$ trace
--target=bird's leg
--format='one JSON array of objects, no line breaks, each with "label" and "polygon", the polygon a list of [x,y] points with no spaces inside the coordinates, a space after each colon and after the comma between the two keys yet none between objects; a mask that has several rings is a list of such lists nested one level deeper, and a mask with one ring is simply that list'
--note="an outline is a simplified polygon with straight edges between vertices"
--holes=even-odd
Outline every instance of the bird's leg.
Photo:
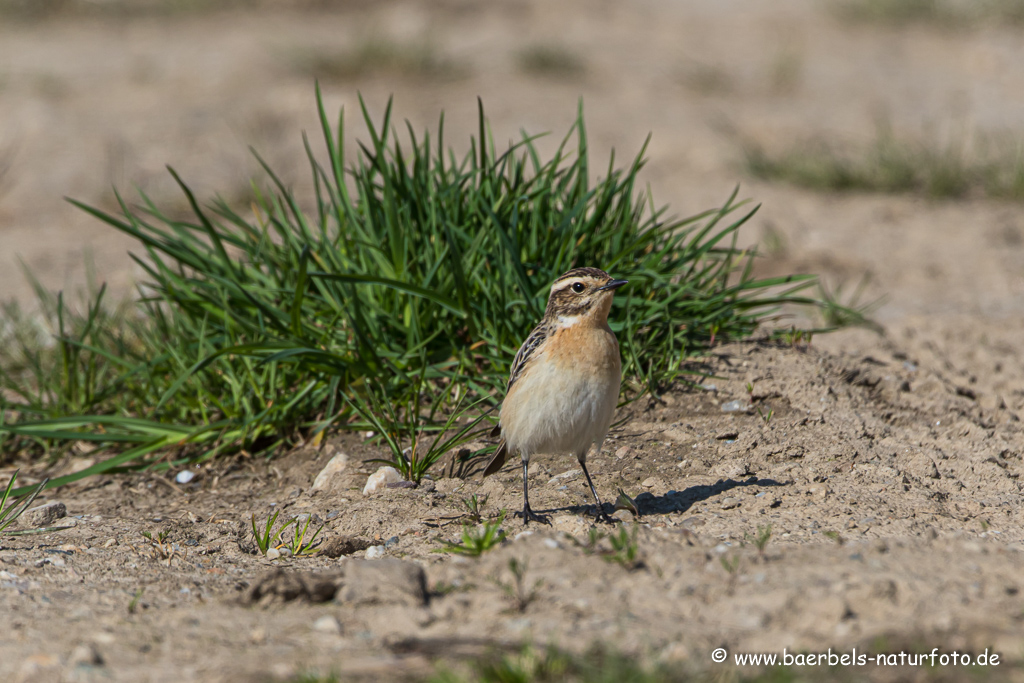
[{"label": "bird's leg", "polygon": [[528,498],[528,483],[527,479],[528,461],[524,459],[522,462],[523,472],[524,507],[521,513],[514,513],[514,516],[521,516],[524,521],[524,526],[529,524],[530,520],[545,524],[549,523],[547,518],[533,512],[530,506]]},{"label": "bird's leg", "polygon": [[617,521],[604,512],[603,505],[597,492],[587,468],[585,458],[579,458],[579,462],[582,468],[597,506],[596,518],[600,520],[613,524]]}]

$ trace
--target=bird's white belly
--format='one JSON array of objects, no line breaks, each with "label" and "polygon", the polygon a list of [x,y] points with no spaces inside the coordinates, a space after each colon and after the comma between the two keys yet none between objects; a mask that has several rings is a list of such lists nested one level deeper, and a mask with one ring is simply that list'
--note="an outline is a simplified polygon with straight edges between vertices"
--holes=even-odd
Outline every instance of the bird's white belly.
[{"label": "bird's white belly", "polygon": [[571,453],[575,455],[585,454],[592,443],[604,441],[618,399],[621,377],[616,348],[614,362],[598,368],[579,368],[567,373],[565,367],[555,363],[541,363],[518,381],[515,393],[506,399],[501,411],[502,434],[512,452],[518,452],[526,459],[533,454]]}]

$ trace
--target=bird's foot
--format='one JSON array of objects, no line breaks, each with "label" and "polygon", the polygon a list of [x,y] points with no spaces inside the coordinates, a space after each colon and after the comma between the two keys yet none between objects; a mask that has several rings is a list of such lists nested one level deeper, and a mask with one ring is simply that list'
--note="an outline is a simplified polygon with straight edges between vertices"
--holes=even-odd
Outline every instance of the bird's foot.
[{"label": "bird's foot", "polygon": [[620,520],[613,517],[606,512],[603,505],[596,505],[594,517],[598,521],[613,525],[620,523]]},{"label": "bird's foot", "polygon": [[515,517],[522,517],[524,521],[524,526],[528,525],[530,521],[538,522],[538,523],[551,525],[547,516],[537,514],[533,512],[529,505],[526,505],[522,511],[513,513]]}]

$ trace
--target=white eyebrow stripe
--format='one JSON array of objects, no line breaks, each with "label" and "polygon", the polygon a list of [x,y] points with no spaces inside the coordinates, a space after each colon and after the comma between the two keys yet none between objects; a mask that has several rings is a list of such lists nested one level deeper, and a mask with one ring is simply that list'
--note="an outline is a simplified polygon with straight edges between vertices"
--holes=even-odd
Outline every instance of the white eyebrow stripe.
[{"label": "white eyebrow stripe", "polygon": [[584,278],[578,277],[572,277],[555,283],[551,289],[551,293],[559,292],[569,287],[577,282],[584,282]]}]

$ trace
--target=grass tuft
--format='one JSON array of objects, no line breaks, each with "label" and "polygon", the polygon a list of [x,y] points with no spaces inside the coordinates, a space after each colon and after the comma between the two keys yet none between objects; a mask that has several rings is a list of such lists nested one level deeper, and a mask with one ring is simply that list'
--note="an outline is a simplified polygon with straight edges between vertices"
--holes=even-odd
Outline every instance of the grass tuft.
[{"label": "grass tuft", "polygon": [[463,524],[461,532],[461,542],[442,540],[442,547],[435,549],[435,552],[456,554],[474,557],[478,557],[484,553],[498,546],[506,540],[506,533],[501,527],[506,515],[506,510],[503,509],[495,520],[484,520],[482,524],[474,529],[470,524]]},{"label": "grass tuft", "polygon": [[346,169],[344,114],[332,125],[317,92],[325,155],[318,156],[305,139],[315,196],[300,198],[264,163],[271,188],[252,187],[252,203],[243,211],[220,199],[202,206],[184,180],[170,168],[191,213],[165,211],[143,193],[135,206],[115,193],[120,211],[113,213],[72,200],[74,205],[140,243],[132,257],[147,274],[136,303],[108,309],[102,288],[80,308],[37,287],[43,308],[38,322],[9,308],[13,351],[0,360],[0,455],[52,456],[80,443],[106,458],[77,473],[50,480],[53,487],[102,472],[178,468],[241,449],[266,456],[332,429],[356,429],[372,423],[413,480],[425,474],[440,453],[467,438],[481,412],[499,401],[515,351],[542,314],[550,282],[573,266],[596,265],[631,282],[617,302],[611,325],[621,339],[625,375],[631,392],[656,391],[690,372],[688,362],[718,342],[747,337],[784,305],[822,303],[804,291],[816,281],[807,274],[757,280],[750,274],[756,251],[737,247],[737,233],[756,211],[732,193],[722,207],[685,218],[670,217],[639,184],[646,144],[627,166],[618,167],[613,153],[601,176],[594,176],[582,111],[554,154],[544,160],[530,136],[499,153],[480,105],[479,132],[464,157],[445,146],[443,116],[434,135],[407,130],[408,142],[400,141],[389,105],[377,124],[361,106],[370,134]]}]

